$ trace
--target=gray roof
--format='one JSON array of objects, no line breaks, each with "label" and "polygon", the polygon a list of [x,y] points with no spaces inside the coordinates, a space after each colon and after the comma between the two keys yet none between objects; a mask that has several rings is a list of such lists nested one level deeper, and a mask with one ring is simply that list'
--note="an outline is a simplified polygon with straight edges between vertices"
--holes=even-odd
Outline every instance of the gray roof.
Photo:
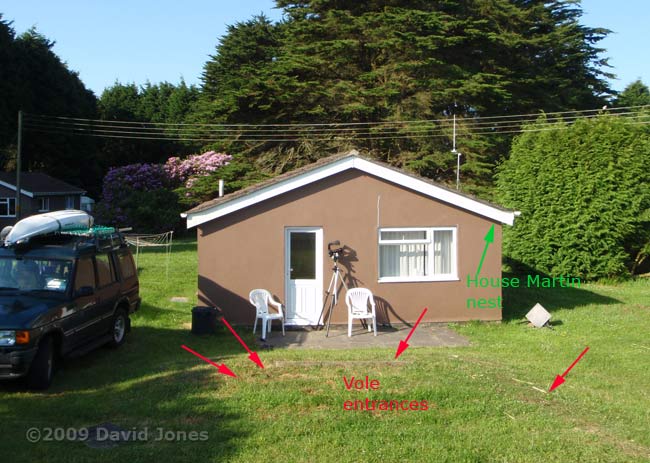
[{"label": "gray roof", "polygon": [[449,188],[428,178],[420,176],[404,170],[376,160],[369,157],[360,155],[355,149],[351,151],[337,154],[322,158],[315,162],[301,167],[229,194],[204,202],[185,212],[184,214],[192,214],[203,211],[247,195],[321,167],[345,158],[352,157],[358,157],[406,175],[451,192],[506,212],[511,212],[510,210],[478,198],[472,195]]},{"label": "gray roof", "polygon": [[[78,194],[82,196],[86,191],[42,172],[23,172],[21,175],[21,189],[37,195],[53,194],[54,195],[67,194],[74,195]],[[15,187],[16,181],[16,172],[0,172],[0,180]]]}]

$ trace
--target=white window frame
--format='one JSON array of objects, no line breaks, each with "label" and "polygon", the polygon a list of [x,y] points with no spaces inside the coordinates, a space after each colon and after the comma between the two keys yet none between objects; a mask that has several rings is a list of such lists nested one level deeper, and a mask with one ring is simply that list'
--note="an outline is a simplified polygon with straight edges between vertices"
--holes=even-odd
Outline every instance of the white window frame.
[{"label": "white window frame", "polygon": [[39,197],[38,199],[39,203],[39,207],[38,212],[48,212],[50,209],[50,198],[48,197]]},{"label": "white window frame", "polygon": [[65,197],[66,204],[65,206],[66,210],[76,209],[75,208],[75,197],[72,195],[68,195],[66,196]]},{"label": "white window frame", "polygon": [[[378,283],[405,282],[457,281],[459,280],[457,271],[458,267],[458,252],[457,227],[409,227],[391,228],[387,227],[378,229],[377,265],[378,279]],[[381,264],[380,260],[381,252],[381,245],[390,245],[400,244],[426,244],[426,276],[417,276],[381,277]],[[452,253],[451,272],[447,274],[433,274],[434,267],[434,235],[436,231],[452,231]],[[399,241],[393,240],[381,240],[381,232],[418,232],[424,231],[426,238]]]},{"label": "white window frame", "polygon": [[[16,198],[14,197],[1,197],[0,200],[0,207],[2,207],[6,206],[7,210],[9,213],[11,208],[10,205],[13,200],[14,208],[14,212],[16,209]],[[6,214],[0,214],[0,217],[16,217],[15,212],[13,214],[4,215]]]}]

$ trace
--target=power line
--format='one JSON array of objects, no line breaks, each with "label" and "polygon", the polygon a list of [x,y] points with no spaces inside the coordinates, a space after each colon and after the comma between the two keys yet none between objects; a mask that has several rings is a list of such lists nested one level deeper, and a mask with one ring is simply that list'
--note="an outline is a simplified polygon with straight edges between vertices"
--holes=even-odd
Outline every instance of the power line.
[{"label": "power line", "polygon": [[[450,119],[394,122],[396,121],[379,122],[363,127],[357,123],[301,124],[288,125],[272,124],[261,125],[209,124],[144,123],[128,121],[112,121],[55,116],[31,115],[25,117],[25,128],[38,132],[65,135],[79,135],[108,138],[120,138],[138,140],[195,141],[207,142],[214,141],[245,142],[293,142],[309,137],[314,141],[363,140],[376,140],[449,137],[452,128]],[[547,129],[527,129],[521,127],[544,116],[546,125],[561,123],[570,124],[580,119],[597,117],[607,109],[568,111],[543,114],[520,115],[518,120],[508,119],[515,116],[498,116],[464,119],[459,127],[465,136],[480,135],[506,134],[561,129],[566,127],[558,126]],[[609,110],[613,115],[631,120],[650,117],[650,114],[641,112],[649,106],[631,106]],[[255,129],[251,127],[288,127],[284,129]],[[571,116],[561,116],[560,114],[575,114]],[[640,120],[631,123],[647,123]],[[550,118],[547,114],[557,114]],[[354,128],[345,126],[355,124]],[[524,119],[532,116],[536,119]],[[421,124],[430,123],[429,127]],[[299,128],[289,129],[290,126]],[[497,120],[498,117],[506,120]],[[241,127],[235,129],[229,127]]]},{"label": "power line", "polygon": [[[308,127],[329,126],[333,127],[346,126],[381,125],[394,124],[398,125],[403,124],[431,123],[440,122],[449,122],[449,118],[397,121],[353,122],[309,123],[288,123],[266,124],[232,124],[210,123],[180,123],[158,122],[143,122],[116,120],[112,121],[100,119],[77,118],[61,116],[52,116],[32,114],[28,116],[55,119],[118,124],[129,124],[163,126],[230,127]],[[623,110],[635,110],[650,109],[650,105],[641,105],[637,106],[629,106],[625,107],[578,110],[571,110],[551,112],[541,112],[533,113],[512,115],[492,116],[483,116],[471,119],[489,120],[492,119],[511,119],[511,118],[536,120],[538,117],[551,115],[595,113],[606,112],[613,112]]]},{"label": "power line", "polygon": [[[202,137],[167,137],[137,136],[85,133],[78,133],[81,135],[93,137],[157,141],[186,141],[209,142],[245,142],[250,143],[255,142],[260,143],[267,142],[272,143],[301,141],[304,139],[299,137],[287,138],[273,138],[261,139],[243,138],[227,139],[215,137],[208,138]],[[447,138],[448,134],[428,134],[426,135],[379,136],[362,137],[352,136],[334,136],[330,138],[321,138],[311,139],[314,141],[324,141],[329,142],[351,140],[378,140],[407,139],[438,138]],[[567,129],[567,127],[546,127],[548,128],[525,129],[501,131],[502,132],[484,133],[487,135],[541,132],[561,130]],[[70,135],[70,132],[44,129],[40,129],[38,132],[61,135]],[[650,124],[649,120],[644,122],[632,122],[629,124]]]},{"label": "power line", "polygon": [[[182,130],[166,130],[155,127],[117,127],[112,125],[84,123],[80,122],[73,123],[69,122],[35,121],[28,120],[30,127],[35,128],[63,129],[83,131],[84,130],[108,133],[145,134],[156,134],[171,135],[175,133],[193,134],[218,133],[239,135],[243,134],[268,135],[287,134],[299,136],[318,134],[336,134],[352,130],[356,134],[376,134],[387,131],[406,132],[425,132],[429,131],[448,132],[452,128],[450,124],[426,127],[427,126],[417,126],[413,128],[408,126],[370,129],[355,129],[345,128],[337,129],[297,130],[251,130],[215,129],[202,130],[194,127],[189,127]],[[523,124],[516,122],[505,123],[501,122],[497,123],[491,122],[469,121],[471,122],[460,127],[475,131],[495,130],[518,127]],[[545,122],[549,124],[557,122],[571,122],[577,119],[595,117],[591,116],[574,116],[570,118],[554,119],[546,119]],[[624,116],[630,119],[644,117],[650,117],[650,115],[637,112],[616,113],[617,116]]]},{"label": "power line", "polygon": [[[337,133],[349,131],[360,133],[364,130],[368,133],[375,133],[370,130],[417,131],[452,129],[451,121],[445,120],[438,125],[412,127],[405,123],[400,127],[355,128],[345,127],[327,129],[307,127],[301,129],[271,130],[249,129],[214,128],[204,128],[195,125],[180,129],[167,129],[155,126],[147,126],[143,127],[139,124],[130,126],[116,126],[110,123],[77,122],[65,121],[56,121],[45,119],[38,120],[28,120],[32,127],[43,128],[59,128],[101,130],[111,129],[112,133],[150,133],[171,132],[194,133],[219,133],[230,134],[253,133],[263,135],[267,134],[292,133],[301,135],[308,134]],[[518,127],[526,122],[514,121],[485,121],[473,119],[465,120],[463,127],[486,129],[494,129]],[[545,123],[568,122],[576,119],[596,117],[597,115],[580,115],[565,117],[546,118]],[[615,116],[642,117],[646,115],[639,112],[628,111],[616,113]]]}]

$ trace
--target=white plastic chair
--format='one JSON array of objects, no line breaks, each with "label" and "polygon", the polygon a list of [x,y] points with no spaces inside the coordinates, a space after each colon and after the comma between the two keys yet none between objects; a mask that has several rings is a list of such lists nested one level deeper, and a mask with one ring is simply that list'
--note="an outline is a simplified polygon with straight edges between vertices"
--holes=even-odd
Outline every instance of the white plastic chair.
[{"label": "white plastic chair", "polygon": [[[348,337],[351,337],[352,329],[352,323],[354,319],[372,319],[375,337],[377,335],[376,318],[376,311],[374,298],[370,290],[366,288],[353,288],[347,291],[345,300],[348,308]],[[372,331],[369,323],[368,325],[368,331]]]},{"label": "white plastic chair", "polygon": [[[285,335],[283,307],[281,303],[274,300],[269,291],[262,289],[255,289],[250,292],[249,297],[250,302],[256,307],[256,317],[253,330],[255,334],[258,319],[262,319],[262,340],[266,339],[267,327],[268,325],[268,333],[271,334],[271,322],[274,320],[281,320],[283,336]],[[278,312],[276,313],[269,312],[269,304],[270,304],[276,307]]]}]

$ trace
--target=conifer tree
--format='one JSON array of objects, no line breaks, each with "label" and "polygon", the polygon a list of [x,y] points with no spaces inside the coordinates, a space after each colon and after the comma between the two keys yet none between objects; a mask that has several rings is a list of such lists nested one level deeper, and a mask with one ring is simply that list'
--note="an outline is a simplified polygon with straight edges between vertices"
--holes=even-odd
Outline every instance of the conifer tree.
[{"label": "conifer tree", "polygon": [[491,182],[494,166],[504,157],[511,136],[472,134],[463,124],[475,117],[601,107],[610,93],[606,79],[606,61],[596,45],[609,31],[580,25],[580,2],[529,0],[378,0],[359,2],[336,0],[277,0],[276,5],[284,10],[284,21],[274,25],[263,16],[232,26],[205,67],[201,108],[203,121],[238,123],[347,123],[422,120],[433,121],[418,127],[398,126],[391,130],[362,128],[345,134],[356,136],[353,141],[314,136],[307,130],[299,143],[265,143],[251,147],[254,154],[288,168],[316,156],[350,146],[366,150],[390,162],[409,166],[425,175],[444,180],[453,177],[456,157],[450,154],[451,117],[455,113],[459,120],[459,149],[464,153],[463,172],[479,183]]}]

